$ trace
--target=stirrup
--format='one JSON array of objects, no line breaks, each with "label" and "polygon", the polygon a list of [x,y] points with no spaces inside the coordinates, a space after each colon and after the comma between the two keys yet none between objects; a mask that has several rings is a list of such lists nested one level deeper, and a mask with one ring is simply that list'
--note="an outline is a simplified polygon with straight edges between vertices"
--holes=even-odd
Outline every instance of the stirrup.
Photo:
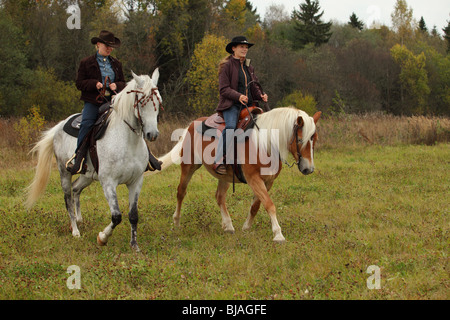
[{"label": "stirrup", "polygon": [[227,174],[227,170],[226,165],[222,163],[223,164],[214,164],[213,168],[216,173],[220,175],[225,175]]},{"label": "stirrup", "polygon": [[72,175],[76,174],[80,174],[82,171],[84,166],[85,158],[82,159],[78,170],[75,172],[73,172],[73,168],[74,168],[76,162],[75,157],[76,159],[76,154],[74,154],[66,163],[66,168]]},{"label": "stirrup", "polygon": [[65,167],[69,172],[73,172],[72,171],[75,161],[76,153],[74,153],[72,157],[66,162]]}]

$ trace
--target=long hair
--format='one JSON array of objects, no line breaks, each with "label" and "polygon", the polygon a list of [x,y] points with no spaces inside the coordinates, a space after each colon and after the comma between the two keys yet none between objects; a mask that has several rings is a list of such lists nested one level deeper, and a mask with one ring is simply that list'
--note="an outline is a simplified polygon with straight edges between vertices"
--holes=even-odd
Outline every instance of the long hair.
[{"label": "long hair", "polygon": [[227,56],[221,60],[219,64],[218,73],[220,74],[222,70],[226,63],[228,63],[228,62],[232,57],[232,55],[229,55]]}]

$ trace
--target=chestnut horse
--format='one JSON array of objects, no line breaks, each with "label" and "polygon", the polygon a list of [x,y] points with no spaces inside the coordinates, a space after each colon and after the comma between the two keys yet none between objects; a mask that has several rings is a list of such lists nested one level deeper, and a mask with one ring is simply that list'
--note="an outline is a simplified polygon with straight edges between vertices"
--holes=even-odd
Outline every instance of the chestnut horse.
[{"label": "chestnut horse", "polygon": [[[254,197],[248,216],[243,226],[243,230],[249,230],[262,202],[270,217],[274,236],[273,241],[278,242],[285,242],[277,219],[275,206],[268,193],[281,170],[282,161],[286,163],[289,152],[295,158],[299,171],[306,176],[314,172],[314,146],[318,137],[316,129],[316,124],[322,113],[316,112],[312,118],[303,111],[291,107],[289,108],[277,108],[257,116],[255,127],[241,134],[241,142],[237,142],[237,161],[240,165],[247,184],[253,189]],[[227,165],[227,175],[219,175],[212,169],[218,140],[201,134],[202,121],[207,118],[200,118],[195,121],[177,137],[182,137],[170,152],[161,158],[163,162],[162,170],[174,163],[181,163],[181,176],[177,194],[177,204],[173,219],[176,226],[180,225],[181,208],[188,184],[195,171],[204,165],[209,173],[219,180],[216,195],[216,199],[222,215],[222,226],[225,232],[231,233],[235,231],[225,203],[226,193],[231,183],[235,181],[232,165]],[[171,140],[177,140],[175,131]],[[229,157],[225,163],[230,164]]]}]

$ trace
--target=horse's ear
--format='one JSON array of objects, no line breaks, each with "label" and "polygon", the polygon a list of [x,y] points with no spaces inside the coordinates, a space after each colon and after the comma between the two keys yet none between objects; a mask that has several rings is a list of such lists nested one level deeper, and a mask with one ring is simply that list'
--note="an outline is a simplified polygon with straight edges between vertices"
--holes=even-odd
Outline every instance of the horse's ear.
[{"label": "horse's ear", "polygon": [[135,81],[136,81],[137,87],[142,88],[145,82],[143,79],[142,79],[131,70],[132,75]]},{"label": "horse's ear", "polygon": [[313,115],[314,123],[317,123],[320,118],[322,114],[322,113],[323,112],[319,111],[317,112]]},{"label": "horse's ear", "polygon": [[304,124],[303,118],[300,116],[297,118],[297,124],[299,128],[302,128]]},{"label": "horse's ear", "polygon": [[159,78],[160,74],[159,72],[159,68],[156,68],[153,73],[152,76],[152,80],[155,86],[157,85]]}]

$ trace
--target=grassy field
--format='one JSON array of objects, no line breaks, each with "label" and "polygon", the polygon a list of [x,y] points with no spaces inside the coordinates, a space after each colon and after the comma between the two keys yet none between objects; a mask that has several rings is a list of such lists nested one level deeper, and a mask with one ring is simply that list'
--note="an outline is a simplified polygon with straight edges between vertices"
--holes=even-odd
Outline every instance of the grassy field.
[{"label": "grassy field", "polygon": [[[285,167],[270,192],[278,211],[278,219],[287,242],[281,245],[273,244],[269,216],[262,208],[249,232],[240,231],[250,207],[252,195],[248,186],[237,185],[234,195],[230,190],[227,203],[237,232],[233,235],[222,233],[220,213],[214,199],[217,182],[203,169],[199,170],[191,182],[184,204],[180,229],[174,229],[172,222],[180,167],[174,166],[158,176],[146,177],[139,204],[140,216],[137,239],[142,253],[134,253],[129,246],[130,227],[127,217],[127,192],[124,186],[119,187],[120,206],[125,216],[106,247],[97,247],[96,236],[110,221],[109,210],[100,185],[95,183],[81,195],[83,223],[78,226],[82,235],[79,239],[72,238],[57,171],[54,170],[45,194],[29,213],[23,208],[24,190],[33,177],[32,162],[26,160],[24,154],[5,146],[1,148],[0,169],[0,299],[318,299],[450,299],[449,244],[450,144],[446,142],[412,145],[394,142],[378,143],[369,126],[354,129],[356,139],[345,139],[348,130],[331,131],[336,124],[324,121],[321,128],[329,137],[322,137],[315,158],[316,170],[313,175],[303,176],[294,168]],[[73,264],[80,268],[81,289],[68,289],[66,282],[69,276],[66,269]],[[368,267],[372,265],[379,267],[381,277],[380,290],[367,288]]]}]

